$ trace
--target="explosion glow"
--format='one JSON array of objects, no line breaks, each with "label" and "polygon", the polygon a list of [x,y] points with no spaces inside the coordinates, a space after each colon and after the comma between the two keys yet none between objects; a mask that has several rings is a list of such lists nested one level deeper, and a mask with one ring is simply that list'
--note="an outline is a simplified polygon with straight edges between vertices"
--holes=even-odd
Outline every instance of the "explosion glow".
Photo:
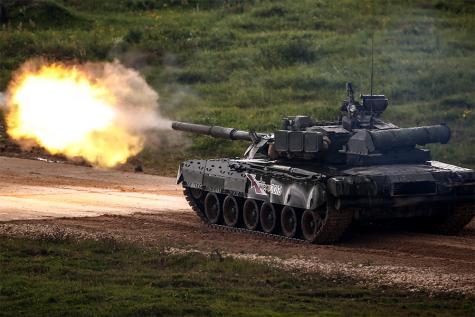
[{"label": "explosion glow", "polygon": [[[130,128],[124,123],[118,101],[121,97],[111,87],[111,82],[106,80],[104,84],[84,68],[80,66],[72,66],[61,64],[44,64],[35,68],[23,67],[9,86],[7,94],[7,113],[6,117],[7,131],[11,138],[20,141],[32,141],[43,147],[52,154],[64,154],[67,158],[81,157],[93,164],[105,167],[111,167],[121,163],[125,163],[128,158],[140,152],[143,147],[143,136]],[[113,84],[117,85],[121,78],[114,78]],[[127,69],[118,64],[121,68],[122,74]]]}]

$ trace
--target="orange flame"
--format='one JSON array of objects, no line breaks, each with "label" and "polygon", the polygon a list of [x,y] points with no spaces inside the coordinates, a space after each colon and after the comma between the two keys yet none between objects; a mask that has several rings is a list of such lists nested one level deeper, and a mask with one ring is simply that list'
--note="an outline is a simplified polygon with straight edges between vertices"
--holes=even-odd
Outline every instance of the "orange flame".
[{"label": "orange flame", "polygon": [[105,167],[112,167],[118,164],[125,163],[127,159],[141,151],[143,147],[143,137],[130,131],[121,123],[114,93],[105,86],[94,80],[91,75],[80,67],[61,64],[47,64],[36,68],[24,67],[17,75],[8,88],[7,97],[7,113],[6,117],[7,131],[11,138],[21,141],[26,140],[33,141],[53,154],[64,154],[67,158],[81,157],[93,164]]}]

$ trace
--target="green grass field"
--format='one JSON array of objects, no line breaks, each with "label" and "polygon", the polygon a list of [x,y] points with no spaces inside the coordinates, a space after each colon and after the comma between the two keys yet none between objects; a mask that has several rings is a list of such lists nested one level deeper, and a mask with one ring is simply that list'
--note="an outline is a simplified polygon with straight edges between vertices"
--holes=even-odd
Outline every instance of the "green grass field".
[{"label": "green grass field", "polygon": [[95,242],[89,241],[80,242],[44,240],[40,241],[0,238],[0,316],[229,316],[474,316],[475,299],[456,295],[431,295],[420,292],[409,292],[394,288],[380,289],[369,289],[356,286],[353,280],[336,278],[327,279],[315,274],[291,273],[256,264],[251,265],[247,262],[193,254],[183,255],[168,255],[159,250],[145,250],[135,247],[110,241]]},{"label": "green grass field", "polygon": [[[428,0],[410,1],[329,1],[189,0],[125,0],[109,1],[77,0],[39,0],[31,3],[6,0],[6,11],[0,31],[0,90],[5,88],[13,71],[27,59],[40,56],[55,60],[101,61],[117,58],[127,65],[137,68],[159,93],[162,112],[170,118],[195,122],[261,130],[270,130],[279,126],[283,115],[308,114],[321,119],[335,119],[339,105],[345,96],[345,81],[354,82],[357,94],[369,92],[370,64],[370,37],[374,32],[375,93],[385,93],[390,100],[390,107],[384,117],[402,126],[445,122],[454,130],[451,144],[444,146],[432,146],[435,158],[464,166],[475,167],[475,89],[475,4],[471,1]],[[241,154],[245,144],[194,136],[192,147],[184,149],[166,145],[159,149],[149,147],[141,154],[147,165],[157,167],[161,173],[173,174],[178,160],[190,156],[215,157]]]},{"label": "green grass field", "polygon": [[[0,13],[0,92],[6,88],[15,70],[28,59],[40,57],[62,61],[110,61],[116,59],[142,73],[150,85],[159,92],[162,113],[171,119],[267,131],[279,127],[281,116],[307,114],[323,120],[335,118],[340,104],[345,96],[345,82],[352,81],[358,94],[369,92],[371,34],[374,33],[375,93],[385,93],[391,104],[384,118],[402,126],[447,123],[453,130],[451,145],[431,147],[436,159],[475,168],[475,2],[440,0],[391,1],[307,0],[296,1],[232,0],[28,0],[22,1],[2,0]],[[146,250],[113,242],[38,241],[0,238],[0,316],[111,316],[474,316],[474,299],[451,294],[437,295],[393,289],[370,289],[358,286],[352,280],[336,278],[330,280],[316,274],[288,273],[262,265],[227,259],[221,260],[200,255],[168,255],[158,250]],[[164,142],[160,148],[148,146],[141,155],[146,170],[168,175],[175,174],[179,160],[192,157],[239,156],[245,148],[245,143],[190,136],[192,143],[186,148]]]}]

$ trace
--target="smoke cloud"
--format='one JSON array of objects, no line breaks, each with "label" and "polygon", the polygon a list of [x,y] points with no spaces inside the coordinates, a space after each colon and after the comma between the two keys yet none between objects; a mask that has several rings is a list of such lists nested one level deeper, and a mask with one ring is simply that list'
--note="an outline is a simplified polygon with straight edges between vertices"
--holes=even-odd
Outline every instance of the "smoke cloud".
[{"label": "smoke cloud", "polygon": [[126,67],[116,60],[110,63],[87,63],[80,66],[82,70],[91,76],[91,78],[99,83],[110,91],[115,98],[115,108],[117,109],[121,125],[127,126],[129,130],[137,131],[158,130],[167,130],[171,129],[171,121],[161,116],[157,92],[149,86],[145,80],[138,71]]},{"label": "smoke cloud", "polygon": [[130,157],[140,153],[147,141],[156,146],[156,135],[167,135],[163,132],[171,129],[171,121],[160,115],[160,106],[158,100],[158,93],[150,87],[138,71],[126,67],[116,60],[112,62],[92,62],[81,64],[52,63],[42,59],[36,59],[27,62],[15,73],[6,94],[0,94],[0,104],[6,104],[7,133],[23,147],[32,147],[32,141],[54,154],[60,153],[72,158],[79,156],[95,165],[111,167],[124,162]]}]

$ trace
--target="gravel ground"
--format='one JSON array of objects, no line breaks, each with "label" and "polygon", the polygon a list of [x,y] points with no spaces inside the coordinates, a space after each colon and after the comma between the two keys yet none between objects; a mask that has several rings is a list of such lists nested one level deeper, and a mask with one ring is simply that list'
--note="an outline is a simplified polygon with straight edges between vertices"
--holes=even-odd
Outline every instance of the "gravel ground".
[{"label": "gravel ground", "polygon": [[106,227],[102,232],[93,231],[83,228],[77,228],[62,224],[42,223],[6,223],[0,224],[0,236],[23,238],[51,240],[112,240],[130,243],[147,248],[159,247],[162,253],[164,245],[170,254],[198,253],[213,256],[227,257],[265,264],[291,272],[305,273],[310,272],[315,272],[330,278],[344,278],[349,277],[358,281],[358,285],[373,287],[390,287],[395,286],[414,291],[422,290],[436,293],[451,292],[475,296],[475,276],[473,272],[473,263],[470,262],[472,269],[462,272],[446,272],[433,267],[408,266],[373,263],[374,259],[369,260],[365,263],[358,261],[328,261],[317,256],[292,255],[287,257],[246,252],[227,252],[222,249],[201,249],[194,248],[190,245],[179,247],[170,247],[170,235],[160,238],[137,234],[122,234],[116,231],[109,232]]}]

